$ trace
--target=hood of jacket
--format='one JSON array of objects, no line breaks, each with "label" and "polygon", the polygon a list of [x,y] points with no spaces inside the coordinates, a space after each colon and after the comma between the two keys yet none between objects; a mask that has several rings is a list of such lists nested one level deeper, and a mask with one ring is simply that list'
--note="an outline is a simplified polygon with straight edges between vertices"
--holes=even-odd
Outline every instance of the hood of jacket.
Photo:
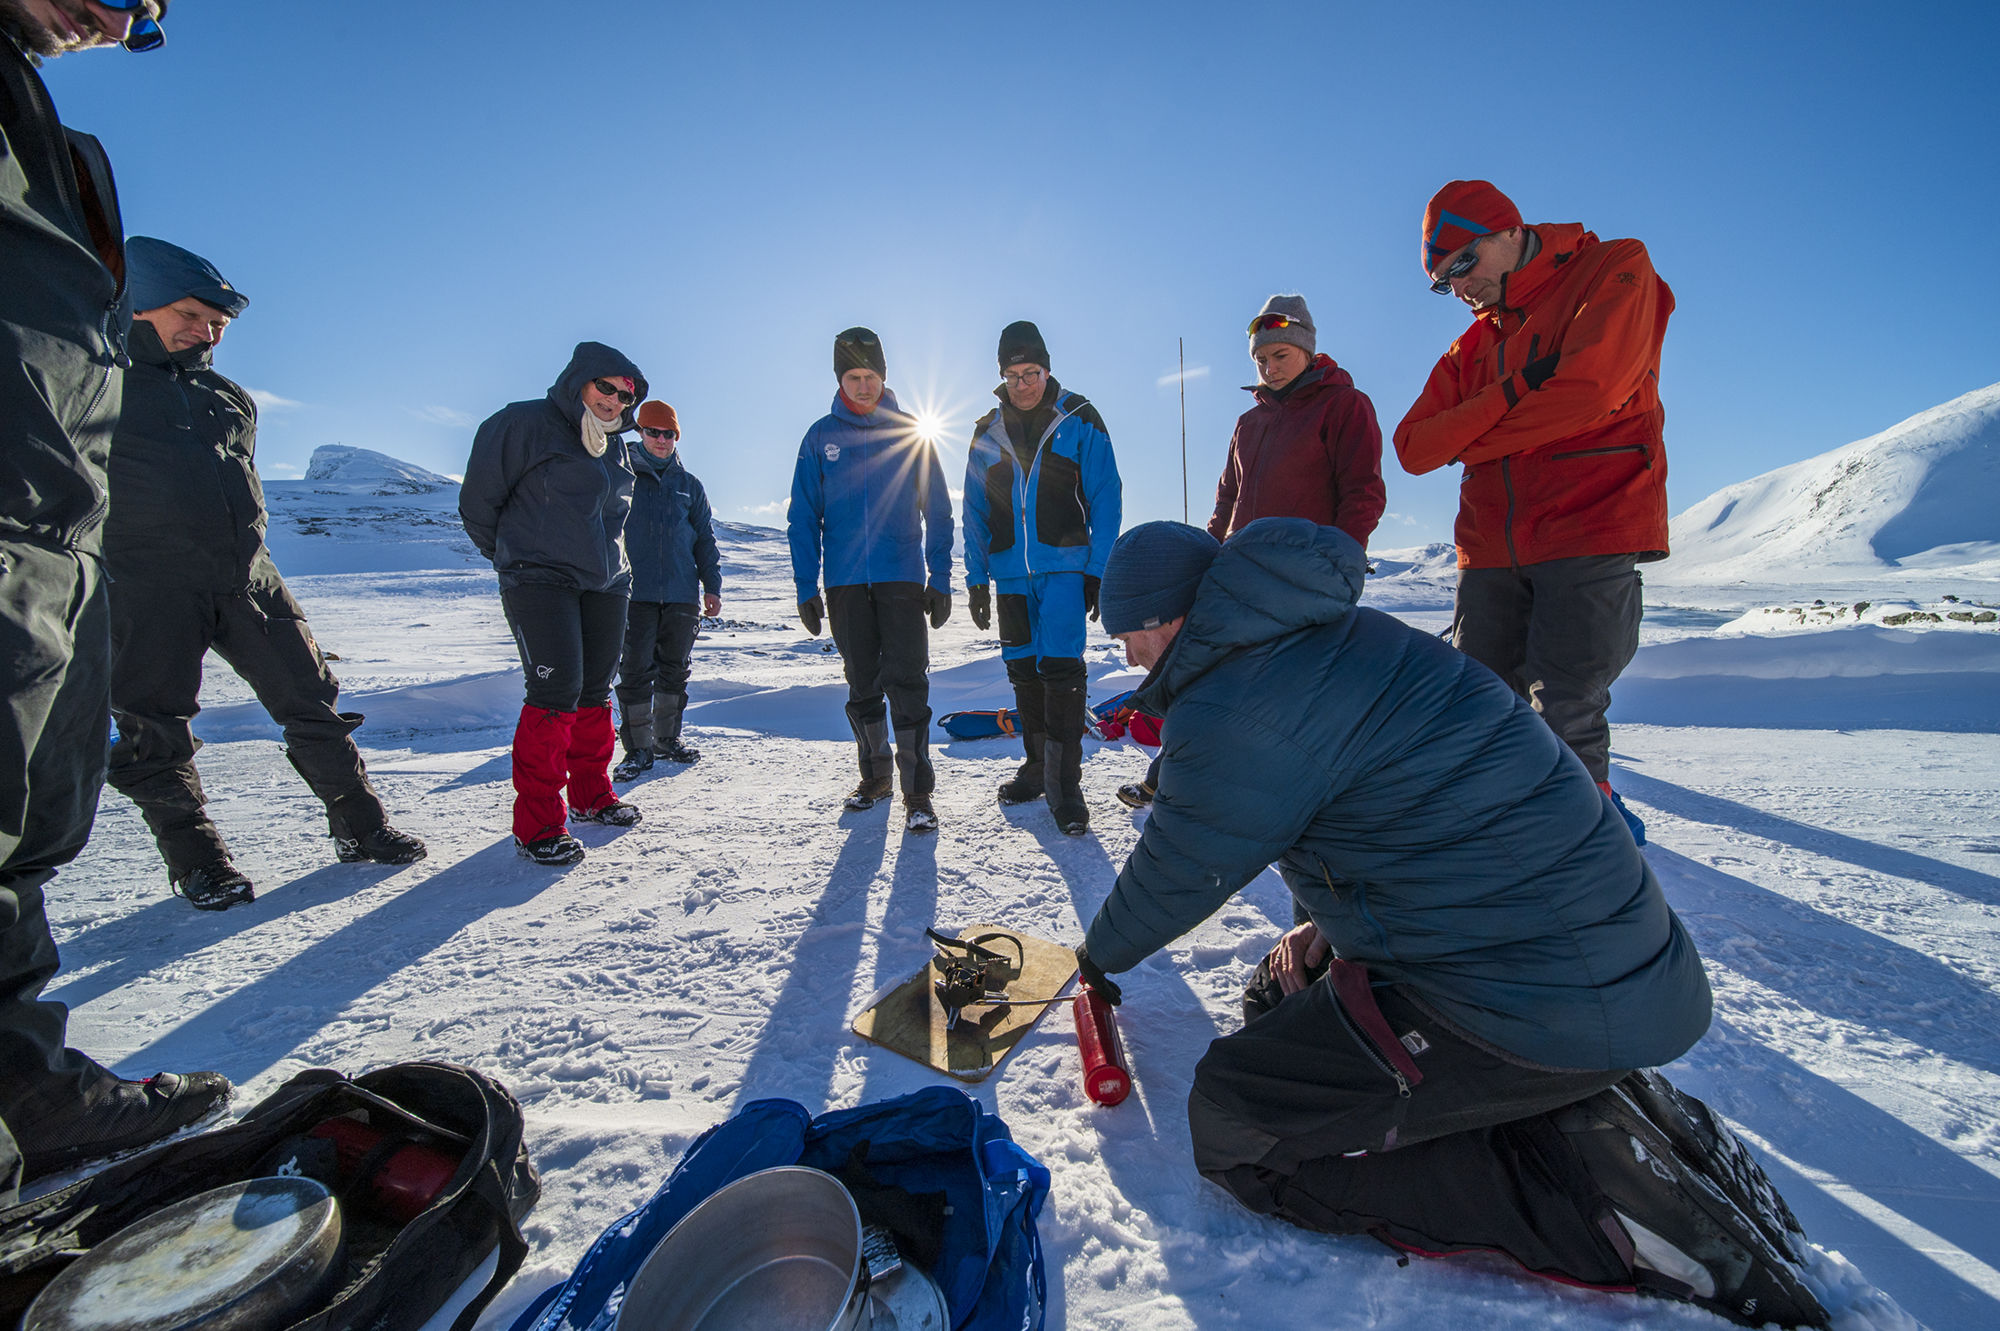
[{"label": "hood of jacket", "polygon": [[1351,614],[1361,594],[1367,565],[1362,547],[1343,531],[1303,519],[1273,517],[1252,522],[1228,540],[1203,579],[1179,633],[1133,702],[1150,715],[1163,716],[1174,699],[1202,676],[1235,653],[1303,629],[1334,623]]},{"label": "hood of jacket", "polygon": [[1284,390],[1274,390],[1261,382],[1243,386],[1244,390],[1253,394],[1260,405],[1268,405],[1304,401],[1328,389],[1338,387],[1353,387],[1353,377],[1325,353],[1317,353],[1308,367]]},{"label": "hood of jacket", "polygon": [[165,347],[153,325],[149,321],[134,318],[127,339],[127,349],[133,360],[139,363],[161,368],[173,366],[183,370],[206,370],[212,368],[213,343],[205,343],[178,353],[171,352]]},{"label": "hood of jacket", "polygon": [[548,391],[546,398],[568,424],[578,427],[584,408],[581,391],[591,380],[602,377],[629,377],[635,382],[634,403],[623,408],[616,425],[606,427],[610,434],[634,429],[634,414],[638,404],[649,396],[648,382],[631,360],[616,349],[593,340],[576,344],[569,364]]},{"label": "hood of jacket", "polygon": [[830,415],[848,425],[865,430],[890,428],[907,430],[914,422],[902,412],[893,391],[885,386],[875,409],[866,415],[856,413],[848,406],[843,394],[837,389],[830,410]]},{"label": "hood of jacket", "polygon": [[1599,244],[1599,238],[1580,224],[1539,224],[1532,228],[1541,245],[1534,257],[1521,268],[1504,276],[1500,304],[1477,311],[1474,320],[1485,320],[1498,326],[1504,315],[1534,303],[1543,291],[1555,281],[1560,270],[1581,250]]}]

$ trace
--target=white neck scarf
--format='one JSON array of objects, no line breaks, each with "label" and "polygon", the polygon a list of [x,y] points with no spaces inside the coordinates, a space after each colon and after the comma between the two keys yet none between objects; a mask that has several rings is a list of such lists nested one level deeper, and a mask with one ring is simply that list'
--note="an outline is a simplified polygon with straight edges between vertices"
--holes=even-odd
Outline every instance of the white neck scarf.
[{"label": "white neck scarf", "polygon": [[582,445],[592,458],[601,457],[606,453],[610,435],[618,431],[620,422],[604,423],[587,407],[583,408],[580,433]]}]

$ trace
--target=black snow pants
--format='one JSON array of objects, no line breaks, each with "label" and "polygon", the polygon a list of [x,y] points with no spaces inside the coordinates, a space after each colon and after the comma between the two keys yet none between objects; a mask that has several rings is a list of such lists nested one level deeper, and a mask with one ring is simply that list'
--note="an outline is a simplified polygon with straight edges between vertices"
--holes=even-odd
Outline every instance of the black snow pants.
[{"label": "black snow pants", "polygon": [[629,607],[617,691],[622,719],[621,736],[627,753],[649,748],[663,750],[679,738],[688,695],[692,651],[699,628],[699,607],[693,603],[661,603],[634,600]]},{"label": "black snow pants", "polygon": [[502,590],[503,608],[521,657],[525,679],[525,702],[533,707],[561,713],[609,705],[625,628],[629,598],[615,592],[586,592],[564,584],[522,583]]},{"label": "black snow pants", "polygon": [[79,1052],[65,1047],[67,1008],[39,996],[60,965],[45,911],[44,889],[59,866],[75,858],[88,838],[103,781],[109,709],[107,598],[96,562],[65,550],[22,541],[0,540],[0,669],[4,669],[5,704],[0,704],[0,1115],[25,1150],[40,1123],[70,1112],[108,1072]]},{"label": "black snow pants", "polygon": [[335,710],[339,686],[324,660],[301,608],[283,584],[255,584],[242,595],[121,580],[111,587],[112,708],[119,734],[111,752],[110,783],[139,805],[174,880],[228,857],[220,832],[206,814],[204,792],[193,759],[200,746],[192,731],[205,655],[212,649],[252,688],[263,707],[282,728],[289,760],[326,807],[333,836],[357,838],[384,826],[387,817],[351,735],[364,717]]},{"label": "black snow pants", "polygon": [[930,794],[934,787],[934,771],[928,755],[928,625],[922,583],[901,581],[829,587],[826,595],[831,634],[842,658],[849,694],[846,712],[857,739],[863,777],[888,777],[888,746],[874,742],[886,714],[893,726],[895,741],[894,761],[905,798]]},{"label": "black snow pants", "polygon": [[1642,587],[1635,554],[1565,558],[1513,568],[1464,569],[1460,571],[1452,635],[1455,647],[1494,671],[1534,708],[1581,760],[1595,782],[1608,780],[1609,728],[1605,718],[1611,686],[1636,653],[1642,612]]},{"label": "black snow pants", "polygon": [[1626,1072],[1546,1068],[1527,1063],[1452,1029],[1402,986],[1369,987],[1363,970],[1343,962],[1298,993],[1283,996],[1264,962],[1245,995],[1246,1026],[1213,1042],[1196,1070],[1188,1114],[1197,1168],[1253,1210],[1320,1232],[1372,1235],[1426,1254],[1474,1248],[1505,1252],[1530,1270],[1591,1284],[1619,1285],[1631,1274],[1624,1258],[1590,1216],[1596,1195],[1575,1152],[1550,1122],[1548,1114],[1614,1085]]}]

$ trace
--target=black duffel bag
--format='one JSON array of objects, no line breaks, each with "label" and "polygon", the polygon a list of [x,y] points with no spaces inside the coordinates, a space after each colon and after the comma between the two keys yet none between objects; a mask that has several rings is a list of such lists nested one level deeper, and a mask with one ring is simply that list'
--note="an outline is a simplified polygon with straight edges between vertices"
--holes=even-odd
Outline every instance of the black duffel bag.
[{"label": "black duffel bag", "polygon": [[[439,1061],[390,1065],[352,1079],[323,1068],[299,1073],[230,1126],[153,1147],[62,1189],[0,1212],[0,1326],[14,1327],[33,1297],[69,1264],[131,1223],[185,1198],[265,1174],[298,1172],[298,1158],[322,1143],[306,1134],[329,1119],[349,1118],[384,1142],[341,1187],[345,1267],[333,1296],[287,1331],[399,1331],[424,1325],[495,1250],[499,1253],[494,1275],[454,1322],[453,1331],[465,1331],[518,1269],[528,1249],[519,1224],[540,1195],[540,1181],[523,1145],[523,1110],[504,1086],[477,1071]],[[368,1199],[384,1160],[411,1143],[461,1157],[447,1184],[414,1218],[398,1223]]]}]

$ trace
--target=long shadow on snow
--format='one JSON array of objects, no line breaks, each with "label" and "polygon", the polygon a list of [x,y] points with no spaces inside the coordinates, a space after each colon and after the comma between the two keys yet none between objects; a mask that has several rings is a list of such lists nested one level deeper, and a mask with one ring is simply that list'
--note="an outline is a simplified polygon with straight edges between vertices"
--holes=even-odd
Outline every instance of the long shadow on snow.
[{"label": "long shadow on snow", "polygon": [[[1199,1243],[1185,1242],[1175,1230],[1197,1224],[1190,1202],[1215,1204],[1221,1195],[1195,1173],[1185,1111],[1194,1066],[1181,1066],[1165,1052],[1177,1042],[1168,1032],[1187,1023],[1208,1024],[1211,1035],[1220,1035],[1200,998],[1180,973],[1157,954],[1155,964],[1143,963],[1120,980],[1127,1002],[1120,1008],[1120,1033],[1128,1055],[1136,1093],[1113,1112],[1090,1119],[1100,1135],[1099,1156],[1119,1193],[1151,1215],[1161,1231],[1158,1255],[1168,1274],[1162,1286],[1185,1296],[1181,1306],[1193,1325],[1234,1326],[1241,1322],[1232,1310],[1206,1308],[1198,1294],[1216,1283],[1212,1255]],[[1060,831],[1039,805],[1019,822],[1037,838],[1067,886],[1078,914],[1078,939],[1115,883],[1118,869],[1095,834],[1074,837]],[[1178,1176],[1161,1178],[1150,1157],[1155,1141],[1175,1142],[1184,1156]],[[1065,1021],[1068,1015],[1059,1011],[1044,1020]],[[1149,1031],[1162,1033],[1157,1045],[1148,1036]]]},{"label": "long shadow on snow", "polygon": [[[161,1066],[215,1067],[240,1083],[255,1077],[296,1052],[300,1040],[323,1027],[347,1005],[493,911],[520,905],[560,884],[561,873],[518,863],[511,838],[505,838],[439,871],[360,916],[126,1056],[120,1065],[145,1075]],[[267,1033],[259,1028],[274,1011],[310,1004],[309,1029],[292,1020]]]},{"label": "long shadow on snow", "polygon": [[842,817],[846,839],[828,874],[824,891],[796,942],[791,964],[744,1071],[731,1112],[760,1097],[784,1096],[798,1101],[816,1115],[826,1105],[838,1056],[851,1042],[844,1020],[862,949],[869,892],[885,858],[888,818],[896,806],[886,801],[867,811]]},{"label": "long shadow on snow", "polygon": [[[2000,1230],[1991,1222],[2000,1209],[2000,1179],[1860,1096],[1802,1066],[1721,1019],[1695,1049],[1665,1070],[1672,1080],[1801,1165],[1829,1175],[1991,1265],[2000,1265]],[[1759,1151],[1758,1157],[1817,1245],[1846,1255],[1875,1284],[1926,1325],[1934,1328],[2000,1325],[2000,1299],[1961,1278],[1903,1238],[1891,1234],[1797,1172]]]},{"label": "long shadow on snow", "polygon": [[77,1007],[151,971],[146,958],[159,950],[158,945],[169,941],[172,955],[184,955],[295,913],[368,889],[407,870],[408,866],[336,863],[324,865],[274,889],[259,888],[255,901],[222,911],[197,911],[176,895],[153,902],[127,916],[97,924],[68,937],[60,946],[67,958],[111,954],[114,960],[82,977],[58,978],[59,987],[46,996]]},{"label": "long shadow on snow", "polygon": [[1622,792],[1684,819],[1756,834],[1871,871],[1924,882],[1986,905],[2000,905],[2000,878],[1927,856],[1882,845],[1780,816],[1731,800],[1699,792],[1619,766],[1617,783]]},{"label": "long shadow on snow", "polygon": [[1670,902],[1687,925],[1702,955],[1827,1017],[1886,1032],[1970,1066],[2000,1075],[2000,1051],[1991,1034],[2000,1028],[2000,996],[1937,959],[1752,883],[1658,846],[1649,846],[1646,855],[1660,876]]}]

